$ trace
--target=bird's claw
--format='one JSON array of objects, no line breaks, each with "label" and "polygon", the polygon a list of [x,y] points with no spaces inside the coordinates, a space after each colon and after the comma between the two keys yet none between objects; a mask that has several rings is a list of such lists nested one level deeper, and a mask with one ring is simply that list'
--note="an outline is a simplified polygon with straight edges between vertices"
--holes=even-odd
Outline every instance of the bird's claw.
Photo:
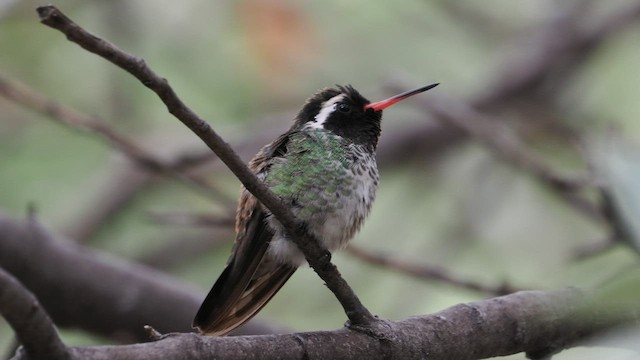
[{"label": "bird's claw", "polygon": [[324,250],[323,253],[323,254],[319,260],[319,265],[324,269],[331,263],[332,255],[328,250]]},{"label": "bird's claw", "polygon": [[358,324],[354,324],[349,320],[346,321],[345,326],[351,330],[362,333],[366,335],[374,338],[380,341],[393,341],[396,337],[394,334],[393,328],[391,323],[387,321],[380,319],[376,316],[366,323]]}]

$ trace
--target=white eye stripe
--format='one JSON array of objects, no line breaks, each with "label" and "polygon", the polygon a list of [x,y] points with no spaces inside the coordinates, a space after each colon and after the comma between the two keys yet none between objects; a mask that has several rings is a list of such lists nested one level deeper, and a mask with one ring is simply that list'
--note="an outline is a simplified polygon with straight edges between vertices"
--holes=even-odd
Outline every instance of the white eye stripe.
[{"label": "white eye stripe", "polygon": [[337,103],[343,100],[345,96],[344,94],[339,94],[324,102],[318,114],[314,118],[315,121],[308,122],[306,126],[307,128],[324,129],[324,124],[329,116],[335,111],[337,107]]}]

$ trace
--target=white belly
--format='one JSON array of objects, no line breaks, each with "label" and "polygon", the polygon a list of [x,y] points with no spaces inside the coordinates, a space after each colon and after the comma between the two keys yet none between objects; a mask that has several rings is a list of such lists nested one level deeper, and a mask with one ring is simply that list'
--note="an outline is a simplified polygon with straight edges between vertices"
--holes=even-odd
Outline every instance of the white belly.
[{"label": "white belly", "polygon": [[[373,156],[351,169],[353,182],[350,195],[341,197],[334,201],[334,205],[322,213],[316,214],[310,219],[300,219],[307,223],[309,231],[320,241],[325,249],[332,252],[345,246],[354,236],[361,226],[365,218],[369,214],[378,184],[378,173]],[[305,262],[304,256],[293,242],[286,238],[281,225],[271,216],[269,222],[274,231],[275,235],[270,244],[267,254],[281,262],[288,263],[298,266]]]}]

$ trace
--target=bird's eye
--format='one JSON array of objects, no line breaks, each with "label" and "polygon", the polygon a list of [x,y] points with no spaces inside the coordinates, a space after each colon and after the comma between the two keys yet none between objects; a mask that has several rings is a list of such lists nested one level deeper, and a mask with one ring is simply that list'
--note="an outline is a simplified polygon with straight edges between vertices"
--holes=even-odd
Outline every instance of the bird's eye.
[{"label": "bird's eye", "polygon": [[344,113],[348,113],[351,111],[351,107],[348,104],[344,103],[340,103],[337,105],[337,109],[341,112]]}]

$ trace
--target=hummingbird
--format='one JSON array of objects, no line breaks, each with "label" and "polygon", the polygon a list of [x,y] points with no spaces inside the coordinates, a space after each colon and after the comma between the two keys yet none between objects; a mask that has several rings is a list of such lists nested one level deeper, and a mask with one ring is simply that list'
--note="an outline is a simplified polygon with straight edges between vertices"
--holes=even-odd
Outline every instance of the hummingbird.
[{"label": "hummingbird", "polygon": [[[359,230],[370,211],[378,187],[379,177],[375,154],[381,130],[382,111],[397,102],[435,87],[436,83],[399,94],[384,100],[372,103],[350,85],[322,89],[306,101],[290,129],[262,149],[249,163],[249,167],[266,186],[290,208],[296,217],[306,225],[308,231],[330,253],[344,246]],[[306,262],[304,256],[274,216],[246,189],[242,188],[236,215],[236,239],[226,266],[206,297],[193,320],[192,326],[205,335],[225,335],[249,320],[263,308],[299,267]]]}]

